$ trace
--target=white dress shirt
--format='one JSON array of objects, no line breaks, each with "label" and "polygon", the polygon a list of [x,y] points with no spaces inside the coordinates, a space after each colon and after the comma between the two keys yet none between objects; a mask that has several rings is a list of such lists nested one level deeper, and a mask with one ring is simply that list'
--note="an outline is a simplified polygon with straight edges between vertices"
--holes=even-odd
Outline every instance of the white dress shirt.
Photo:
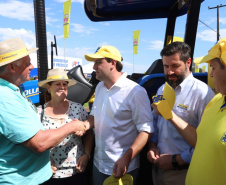
[{"label": "white dress shirt", "polygon": [[[144,88],[132,81],[127,78],[125,72],[110,89],[106,88],[103,82],[100,82],[96,88],[95,95],[95,99],[91,113],[94,117],[95,143],[96,144],[94,156],[94,164],[100,172],[108,175],[112,174],[114,165],[117,160],[122,157],[124,153],[128,150],[133,143],[139,132],[144,131],[149,133],[153,133],[154,129],[153,124],[150,103],[150,101]],[[136,155],[130,163],[128,170],[129,172],[139,167],[139,155]]]}]

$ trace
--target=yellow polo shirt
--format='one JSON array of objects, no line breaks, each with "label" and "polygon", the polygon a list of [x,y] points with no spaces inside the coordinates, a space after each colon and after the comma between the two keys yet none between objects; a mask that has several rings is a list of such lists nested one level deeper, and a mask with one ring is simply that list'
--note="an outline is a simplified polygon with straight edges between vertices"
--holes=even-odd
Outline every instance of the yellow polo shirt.
[{"label": "yellow polo shirt", "polygon": [[197,142],[191,162],[187,175],[186,180],[186,185],[226,185],[226,107],[222,108],[221,107],[225,102],[225,97],[221,94],[217,94],[209,103],[206,107],[202,117],[201,122],[197,129]]}]

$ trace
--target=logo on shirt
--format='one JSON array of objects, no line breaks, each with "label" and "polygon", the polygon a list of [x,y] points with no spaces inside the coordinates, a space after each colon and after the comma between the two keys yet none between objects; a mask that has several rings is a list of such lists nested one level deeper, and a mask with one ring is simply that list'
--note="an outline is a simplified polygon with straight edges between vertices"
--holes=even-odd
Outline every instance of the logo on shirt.
[{"label": "logo on shirt", "polygon": [[224,143],[226,143],[226,131],[221,138],[220,140]]},{"label": "logo on shirt", "polygon": [[183,109],[183,110],[187,110],[188,108],[188,106],[181,104],[177,104],[177,107]]}]

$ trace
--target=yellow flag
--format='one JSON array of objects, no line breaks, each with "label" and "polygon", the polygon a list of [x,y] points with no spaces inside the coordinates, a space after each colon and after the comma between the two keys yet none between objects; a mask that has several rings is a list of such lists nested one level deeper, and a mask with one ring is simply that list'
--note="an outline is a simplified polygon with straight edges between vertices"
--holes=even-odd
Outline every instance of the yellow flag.
[{"label": "yellow flag", "polygon": [[135,30],[137,31],[133,31],[133,54],[137,54],[138,52],[138,48],[139,40],[140,30]]},{"label": "yellow flag", "polygon": [[195,73],[199,73],[199,70],[200,64],[195,64]]},{"label": "yellow flag", "polygon": [[[183,38],[179,37],[175,37],[174,35],[173,40],[173,42],[183,42]],[[172,36],[168,35],[167,38],[167,45],[170,44],[171,44]]]},{"label": "yellow flag", "polygon": [[64,34],[64,38],[68,38],[69,36],[69,30],[70,16],[71,4],[71,0],[67,0],[69,1],[65,1],[63,4],[64,14],[63,20]]},{"label": "yellow flag", "polygon": [[206,66],[202,66],[202,72],[205,73],[206,71]]}]

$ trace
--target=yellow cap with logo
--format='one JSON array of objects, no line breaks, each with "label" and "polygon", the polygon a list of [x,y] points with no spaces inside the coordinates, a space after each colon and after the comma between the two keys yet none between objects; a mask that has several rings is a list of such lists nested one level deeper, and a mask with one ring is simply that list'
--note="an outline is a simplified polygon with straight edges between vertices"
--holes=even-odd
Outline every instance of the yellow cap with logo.
[{"label": "yellow cap with logo", "polygon": [[156,105],[158,110],[164,118],[164,119],[169,120],[167,119],[172,119],[173,115],[171,110],[173,109],[175,103],[176,95],[174,91],[170,85],[166,82],[164,87],[163,94],[161,95],[153,96],[153,103]]},{"label": "yellow cap with logo", "polygon": [[100,48],[99,46],[94,54],[89,54],[85,55],[85,59],[88,61],[94,61],[96,59],[106,58],[110,58],[120,62],[122,61],[122,58],[120,53],[117,48],[116,48],[113,46],[101,46]]}]

